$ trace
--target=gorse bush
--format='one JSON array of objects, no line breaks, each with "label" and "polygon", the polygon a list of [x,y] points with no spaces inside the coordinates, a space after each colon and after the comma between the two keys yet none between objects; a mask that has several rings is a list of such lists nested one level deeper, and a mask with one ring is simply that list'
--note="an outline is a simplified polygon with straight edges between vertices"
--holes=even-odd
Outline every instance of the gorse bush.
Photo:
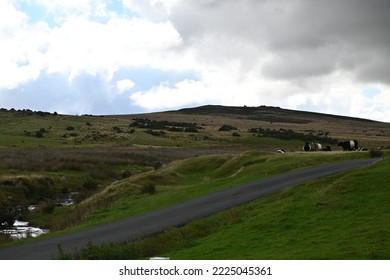
[{"label": "gorse bush", "polygon": [[237,130],[237,128],[230,125],[226,125],[226,124],[222,126],[221,126],[218,131],[226,131]]},{"label": "gorse bush", "polygon": [[285,140],[291,140],[296,139],[294,140],[311,141],[317,141],[331,144],[335,144],[339,141],[334,138],[328,137],[329,132],[325,132],[321,131],[316,134],[310,132],[307,134],[294,131],[290,129],[281,129],[277,130],[265,129],[260,127],[258,128],[249,128],[248,132],[261,137],[268,137],[280,139]]},{"label": "gorse bush", "polygon": [[190,132],[197,132],[197,129],[201,129],[203,128],[196,123],[177,122],[165,121],[158,121],[152,120],[145,118],[135,118],[131,124],[128,126],[133,127],[155,129],[174,131],[179,132],[183,131]]}]

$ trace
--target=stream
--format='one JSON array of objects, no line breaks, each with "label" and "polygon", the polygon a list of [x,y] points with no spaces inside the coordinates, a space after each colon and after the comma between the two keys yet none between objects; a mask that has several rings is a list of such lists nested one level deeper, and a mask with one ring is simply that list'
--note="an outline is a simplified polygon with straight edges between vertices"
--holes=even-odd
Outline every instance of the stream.
[{"label": "stream", "polygon": [[[17,240],[29,237],[37,237],[43,234],[50,232],[48,229],[43,229],[36,227],[29,226],[29,222],[22,221],[16,220],[11,228],[0,229],[0,233],[4,234],[9,235],[12,239]],[[60,198],[58,198],[54,201],[57,206],[66,206],[73,205],[75,202],[73,196],[78,194],[78,192],[73,192],[69,194]],[[37,206],[35,205],[29,205],[27,210],[31,211],[35,210]]]},{"label": "stream", "polygon": [[13,225],[12,227],[0,230],[0,234],[1,233],[8,235],[13,239],[16,240],[26,238],[31,236],[32,237],[37,237],[43,234],[45,234],[49,232],[49,230],[45,229],[41,229],[36,227],[32,227],[27,224],[29,224],[28,222],[20,221],[16,220]]}]

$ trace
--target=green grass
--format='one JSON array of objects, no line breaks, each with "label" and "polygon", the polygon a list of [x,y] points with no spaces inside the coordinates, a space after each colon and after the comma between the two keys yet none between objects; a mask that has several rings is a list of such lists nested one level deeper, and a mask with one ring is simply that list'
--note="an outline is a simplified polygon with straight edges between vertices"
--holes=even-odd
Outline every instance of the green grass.
[{"label": "green grass", "polygon": [[181,228],[175,228],[153,237],[131,242],[125,245],[113,245],[95,246],[91,244],[74,256],[60,256],[66,258],[123,259],[136,258],[147,258],[153,256],[168,256],[172,259],[369,259],[390,259],[390,202],[389,173],[390,163],[388,159],[366,168],[342,173],[306,183],[278,192],[245,205],[225,211],[191,223]]},{"label": "green grass", "polygon": [[[60,230],[42,238],[53,236],[148,212],[202,195],[294,169],[330,162],[369,156],[365,153],[290,153],[302,150],[302,141],[259,137],[245,131],[240,132],[241,137],[233,137],[231,132],[220,132],[210,123],[197,133],[168,132],[163,136],[153,136],[138,128],[132,133],[129,126],[132,118],[27,114],[20,111],[0,111],[0,198],[24,201],[28,203],[39,201],[40,187],[32,194],[27,189],[38,184],[41,177],[50,181],[47,197],[42,197],[41,201],[53,197],[64,188],[74,191],[81,190],[84,181],[91,178],[102,185],[95,194],[75,206],[54,208],[53,213],[29,216],[30,221],[39,226]],[[386,187],[388,160],[367,170],[364,174],[356,171],[323,179],[275,194],[242,207],[236,208],[193,223],[180,229],[174,229],[156,237],[131,243],[122,250],[113,244],[101,249],[91,246],[87,248],[102,258],[117,258],[119,253],[124,258],[142,258],[159,254],[168,254],[173,258],[304,258],[388,258],[388,228],[382,220],[388,219],[388,193]],[[121,180],[120,174],[124,169],[133,173],[129,179]],[[154,170],[153,165],[157,160],[167,164],[161,170]],[[143,192],[144,186],[153,186],[156,191],[153,195]],[[278,148],[284,148],[288,153],[282,155],[273,153]],[[15,182],[15,188],[4,187],[3,182]],[[41,138],[36,137],[36,131],[45,130]],[[351,186],[360,188],[344,194]],[[379,212],[373,219],[367,213]],[[25,178],[23,185],[17,180],[21,177]],[[8,242],[7,238],[1,237],[0,242]],[[369,187],[359,186],[373,182]]]},{"label": "green grass", "polygon": [[[377,163],[371,167],[328,177],[301,185],[258,200],[235,211],[238,217],[234,223],[222,227],[203,238],[191,241],[193,244],[173,251],[164,253],[174,259],[390,259],[390,176],[388,172],[390,165],[390,160]],[[225,213],[203,220],[203,224],[211,223],[228,215]]]},{"label": "green grass", "polygon": [[[358,153],[326,155],[322,154],[313,155],[301,154],[279,155],[257,152],[250,152],[237,155],[203,156],[175,162],[160,170],[142,174],[116,184],[95,197],[91,203],[97,203],[102,200],[112,200],[111,206],[86,216],[84,222],[91,225],[102,224],[114,220],[137,215],[182,202],[193,198],[220,190],[299,168],[350,158],[366,156],[366,153]],[[140,195],[140,188],[149,184],[156,186],[156,193],[152,195]],[[90,204],[84,207],[92,208]]]}]

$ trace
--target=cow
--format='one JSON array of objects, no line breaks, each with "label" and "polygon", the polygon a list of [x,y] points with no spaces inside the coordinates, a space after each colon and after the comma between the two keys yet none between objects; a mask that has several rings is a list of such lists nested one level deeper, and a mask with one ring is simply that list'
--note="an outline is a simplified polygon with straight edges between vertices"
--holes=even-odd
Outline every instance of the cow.
[{"label": "cow", "polygon": [[311,142],[313,143],[306,142],[304,146],[303,145],[303,150],[307,152],[310,151],[322,151],[322,145],[319,143],[315,143]]},{"label": "cow", "polygon": [[343,151],[351,151],[358,150],[359,146],[358,148],[358,141],[356,140],[350,140],[348,141],[343,141],[338,143],[338,146],[341,146],[343,149]]}]

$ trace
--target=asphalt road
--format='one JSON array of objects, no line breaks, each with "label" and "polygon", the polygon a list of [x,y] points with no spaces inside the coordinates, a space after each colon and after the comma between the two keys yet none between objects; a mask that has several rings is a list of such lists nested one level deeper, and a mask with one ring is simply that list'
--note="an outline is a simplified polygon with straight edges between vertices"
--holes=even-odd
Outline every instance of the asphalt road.
[{"label": "asphalt road", "polygon": [[110,242],[121,243],[134,239],[140,238],[162,232],[168,228],[181,226],[193,220],[210,215],[214,213],[240,205],[284,188],[322,177],[345,171],[368,166],[379,159],[366,159],[338,162],[309,168],[301,169],[263,179],[255,182],[231,188],[201,197],[176,205],[172,206],[147,214],[118,221],[90,229],[61,236],[42,240],[38,240],[23,244],[0,248],[0,259],[18,260],[27,259],[34,259],[43,260],[56,258],[58,255],[58,245],[60,243],[65,253],[71,253],[87,245],[89,241],[96,245]]}]

